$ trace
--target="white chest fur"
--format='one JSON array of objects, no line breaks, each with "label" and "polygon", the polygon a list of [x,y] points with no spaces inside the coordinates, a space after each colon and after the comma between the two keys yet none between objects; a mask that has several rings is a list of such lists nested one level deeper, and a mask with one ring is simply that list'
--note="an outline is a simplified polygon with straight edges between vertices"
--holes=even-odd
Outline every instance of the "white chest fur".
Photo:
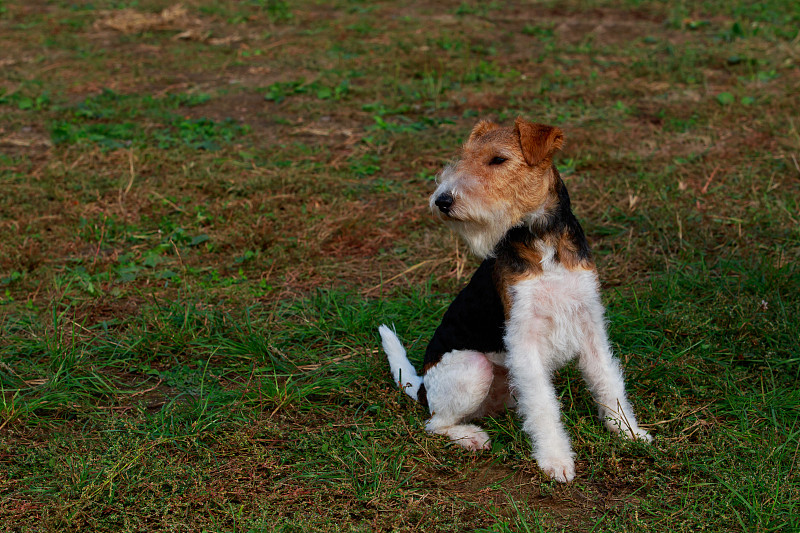
[{"label": "white chest fur", "polygon": [[558,368],[575,356],[583,342],[587,327],[603,327],[603,309],[600,299],[596,272],[592,270],[571,271],[552,261],[543,261],[544,272],[537,276],[519,282],[509,288],[512,304],[506,330],[506,344],[509,349],[509,356],[540,358],[543,365],[551,370]]}]

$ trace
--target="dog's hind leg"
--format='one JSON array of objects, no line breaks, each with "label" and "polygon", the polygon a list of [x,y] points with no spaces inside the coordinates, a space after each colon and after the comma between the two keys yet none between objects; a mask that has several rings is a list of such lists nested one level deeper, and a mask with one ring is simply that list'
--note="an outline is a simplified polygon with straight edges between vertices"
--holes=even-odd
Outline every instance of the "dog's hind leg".
[{"label": "dog's hind leg", "polygon": [[490,443],[488,435],[476,425],[464,423],[474,416],[480,409],[490,390],[493,379],[493,365],[481,352],[456,350],[445,354],[440,361],[425,372],[424,381],[431,417],[426,424],[426,432],[445,435],[458,444],[470,450],[490,449]]}]

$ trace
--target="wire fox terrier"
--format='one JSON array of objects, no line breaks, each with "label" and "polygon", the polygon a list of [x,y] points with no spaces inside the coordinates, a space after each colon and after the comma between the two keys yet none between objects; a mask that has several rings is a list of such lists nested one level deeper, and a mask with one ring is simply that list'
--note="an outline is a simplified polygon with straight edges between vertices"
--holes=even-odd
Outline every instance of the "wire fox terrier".
[{"label": "wire fox terrier", "polygon": [[563,132],[558,128],[517,119],[513,127],[502,127],[486,120],[477,123],[463,147],[461,158],[445,167],[430,201],[431,210],[461,235],[473,252],[484,260],[466,287],[456,296],[427,347],[422,375],[418,376],[396,334],[384,324],[379,329],[394,379],[407,394],[429,408],[431,415],[425,427],[428,432],[445,435],[469,450],[490,449],[488,434],[467,421],[514,406],[523,418],[523,428],[533,441],[533,456],[547,476],[566,483],[575,477],[574,453],[560,417],[559,402],[550,376],[577,355],[578,365],[608,429],[629,438],[651,441],[651,436],[640,428],[626,396],[622,370],[609,345],[599,290],[598,276],[585,235],[572,211],[566,187],[552,162],[553,154],[563,146]]}]

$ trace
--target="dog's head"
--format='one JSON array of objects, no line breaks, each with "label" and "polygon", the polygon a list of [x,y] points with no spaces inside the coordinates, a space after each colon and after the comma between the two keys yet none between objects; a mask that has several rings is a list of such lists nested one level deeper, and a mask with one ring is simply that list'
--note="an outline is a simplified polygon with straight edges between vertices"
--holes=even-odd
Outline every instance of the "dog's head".
[{"label": "dog's head", "polygon": [[548,209],[557,201],[554,184],[556,179],[552,166],[552,155],[563,146],[563,134],[560,128],[529,122],[518,117],[513,127],[502,127],[493,122],[481,121],[474,127],[457,160],[446,166],[438,176],[439,184],[430,199],[430,209],[462,236],[476,255],[483,257],[490,255],[498,242],[509,229],[524,223],[532,224],[548,214]]}]

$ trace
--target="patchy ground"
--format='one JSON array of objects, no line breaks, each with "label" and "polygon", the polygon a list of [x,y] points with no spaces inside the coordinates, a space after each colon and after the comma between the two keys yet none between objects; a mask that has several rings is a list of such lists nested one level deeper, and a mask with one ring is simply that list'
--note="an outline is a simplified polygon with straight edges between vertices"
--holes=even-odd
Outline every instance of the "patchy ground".
[{"label": "patchy ground", "polygon": [[[434,530],[792,531],[800,528],[797,481],[800,282],[800,137],[798,120],[800,11],[796,2],[706,2],[701,7],[655,2],[436,3],[407,6],[389,2],[190,1],[179,4],[146,0],[125,6],[112,2],[0,2],[0,526],[7,530],[361,531]],[[426,210],[434,178],[480,116],[508,123],[518,115],[564,128],[568,143],[557,161],[597,257],[605,290],[611,337],[626,368],[629,393],[656,440],[653,446],[619,441],[601,429],[576,369],[566,368],[557,380],[566,419],[578,456],[578,479],[567,487],[548,482],[538,470],[513,414],[484,422],[494,441],[492,452],[470,454],[423,433],[424,412],[393,388],[377,345],[376,324],[392,321],[417,361],[445,306],[477,263]]]}]

